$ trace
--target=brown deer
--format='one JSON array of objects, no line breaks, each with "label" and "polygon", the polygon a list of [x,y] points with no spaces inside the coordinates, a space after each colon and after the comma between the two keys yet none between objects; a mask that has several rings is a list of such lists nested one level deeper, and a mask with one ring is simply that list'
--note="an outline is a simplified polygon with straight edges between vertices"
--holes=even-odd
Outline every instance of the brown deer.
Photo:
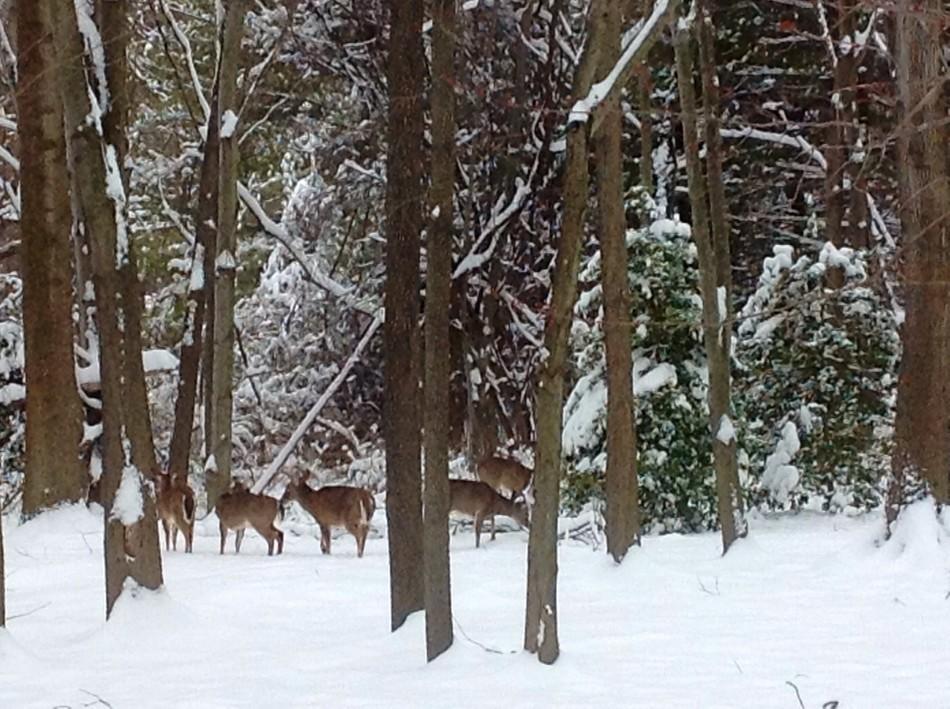
[{"label": "brown deer", "polygon": [[166,550],[172,549],[177,550],[177,538],[179,529],[184,536],[186,553],[192,553],[195,513],[195,495],[184,477],[158,471],[155,475],[158,513],[164,533]]},{"label": "brown deer", "polygon": [[450,511],[458,512],[474,518],[476,541],[476,548],[480,547],[480,537],[483,520],[491,518],[491,540],[495,539],[495,528],[494,515],[499,514],[507,516],[523,527],[529,527],[528,510],[524,501],[511,500],[499,494],[486,483],[474,481],[453,479],[449,481]]},{"label": "brown deer", "polygon": [[319,489],[312,489],[306,482],[312,476],[308,474],[292,478],[281,500],[282,506],[296,500],[317,522],[321,533],[321,553],[330,555],[331,547],[331,528],[336,527],[343,527],[356,538],[357,556],[362,558],[371,520],[375,511],[375,501],[369,490],[363,488],[344,486],[325,486]]},{"label": "brown deer", "polygon": [[525,491],[532,479],[533,471],[516,460],[494,456],[490,456],[476,461],[475,466],[475,471],[478,478],[499,493],[503,490],[511,491],[511,500],[515,500],[518,496],[525,497]]},{"label": "brown deer", "polygon": [[239,553],[245,530],[250,526],[267,541],[269,555],[273,555],[275,540],[277,544],[277,553],[281,554],[283,550],[284,534],[274,523],[280,512],[278,500],[269,496],[254,494],[240,483],[234,483],[229,491],[220,497],[216,506],[221,538],[219,551],[223,555],[228,530],[236,530],[235,552]]}]

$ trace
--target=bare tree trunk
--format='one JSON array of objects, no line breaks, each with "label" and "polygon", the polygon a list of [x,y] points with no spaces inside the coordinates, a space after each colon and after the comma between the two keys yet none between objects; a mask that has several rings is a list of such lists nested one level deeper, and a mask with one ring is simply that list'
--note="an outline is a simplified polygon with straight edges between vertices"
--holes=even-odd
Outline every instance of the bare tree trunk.
[{"label": "bare tree trunk", "polygon": [[[125,349],[128,354],[124,360],[126,411],[125,428],[131,444],[133,464],[147,477],[154,478],[157,467],[144,369],[141,355],[142,349],[141,325],[143,309],[143,293],[137,269],[136,247],[129,234],[126,258],[119,268],[119,286],[123,303]],[[106,144],[114,146],[118,165],[122,171],[124,190],[128,195],[128,173],[125,167],[125,159],[128,153],[128,141],[125,128],[129,125],[130,99],[129,101],[127,50],[129,36],[128,17],[128,0],[98,0],[98,12],[106,62],[106,77],[109,89],[110,107],[103,120]]]},{"label": "bare tree trunk", "polygon": [[[652,195],[654,189],[653,166],[653,129],[652,106],[652,79],[649,64],[643,61],[635,70],[635,93],[636,97],[635,104],[638,109],[638,115],[640,123],[640,147],[639,176],[640,186],[646,194]],[[651,2],[647,0],[632,0],[625,13],[624,24],[629,24],[629,20],[647,17],[651,10]]]},{"label": "bare tree trunk", "polygon": [[[601,260],[604,303],[604,324],[608,391],[607,404],[606,521],[607,551],[617,563],[622,561],[630,546],[638,542],[639,522],[636,444],[632,382],[632,332],[628,278],[622,163],[622,128],[619,92],[604,102],[600,133],[593,139],[597,168],[597,190],[600,219]],[[618,2],[605,2],[599,6],[604,15],[599,24],[604,34],[590,39],[600,45],[598,81],[607,76],[620,56],[621,13]]]},{"label": "bare tree trunk", "polygon": [[[564,377],[569,347],[569,334],[576,295],[580,252],[585,230],[585,218],[589,187],[587,124],[575,123],[569,126],[563,181],[564,210],[544,339],[547,355],[539,371],[535,405],[537,433],[533,487],[535,499],[532,514],[528,553],[528,572],[524,647],[546,664],[554,664],[560,653],[557,620],[557,522],[559,510],[559,485],[562,461],[561,448]],[[599,63],[599,46],[593,38],[599,35],[597,28],[603,21],[605,0],[597,0],[591,8],[589,39],[574,80],[573,99],[578,100],[587,95]]]},{"label": "bare tree trunk", "polygon": [[[103,128],[86,120],[89,115],[103,115],[97,92],[90,91],[84,69],[84,45],[74,12],[66,11],[55,14],[53,30],[57,56],[57,68],[63,99],[67,135],[71,144],[82,209],[89,238],[100,340],[100,377],[103,406],[103,473],[100,488],[105,514],[106,611],[110,614],[128,578],[149,589],[161,587],[162,575],[152,486],[144,481],[140,470],[133,464],[134,444],[128,436],[128,418],[143,415],[128,410],[137,400],[125,383],[126,359],[137,358],[141,363],[141,351],[133,349],[126,337],[129,304],[121,293],[119,272],[126,264],[129,250],[125,198],[117,147],[107,142]],[[120,485],[123,491],[121,504],[115,504]],[[124,61],[113,54],[113,61]]]},{"label": "bare tree trunk", "polygon": [[221,34],[221,55],[218,90],[218,111],[220,116],[217,233],[214,290],[214,344],[212,394],[213,467],[207,477],[208,509],[213,508],[218,498],[230,485],[232,461],[232,420],[233,394],[235,277],[237,266],[237,207],[238,136],[236,127],[238,108],[236,92],[237,75],[247,0],[234,0],[227,4]]},{"label": "bare tree trunk", "polygon": [[425,307],[425,501],[424,509],[425,597],[427,660],[432,661],[450,647],[453,641],[448,525],[449,503],[449,466],[448,453],[450,418],[450,344],[451,268],[454,217],[453,200],[455,169],[455,66],[456,0],[436,0],[433,6],[434,23],[432,57],[432,200],[436,213],[427,238],[427,273]]},{"label": "bare tree trunk", "polygon": [[71,217],[62,108],[56,81],[54,47],[50,35],[53,11],[49,0],[38,0],[17,4],[19,82],[16,95],[21,159],[20,179],[22,198],[21,230],[23,241],[21,252],[24,282],[23,309],[27,395],[26,404],[26,462],[22,510],[25,518],[56,505],[82,499],[88,483],[77,450],[82,436],[82,411],[76,387],[72,316],[72,274],[69,239]]},{"label": "bare tree trunk", "polygon": [[209,294],[213,286],[212,278],[216,248],[216,216],[218,201],[219,128],[220,124],[216,86],[213,94],[199,181],[199,191],[196,223],[195,246],[192,256],[191,273],[185,324],[180,353],[179,371],[173,431],[169,449],[168,469],[172,475],[186,480],[188,474],[198,386],[198,375],[201,362],[204,331],[213,332],[213,327],[206,322],[206,316],[213,306],[209,307]]},{"label": "bare tree trunk", "polygon": [[940,16],[943,11],[941,0],[900,1],[897,13],[897,75],[899,96],[898,159],[901,202],[903,277],[906,316],[902,328],[903,353],[898,384],[894,450],[886,507],[888,534],[905,505],[929,491],[940,504],[950,503],[950,173],[950,150],[947,139],[947,92],[938,90],[942,77]]},{"label": "bare tree trunk", "polygon": [[[700,273],[700,292],[703,303],[703,335],[709,373],[709,390],[708,397],[714,465],[716,472],[718,506],[724,554],[737,539],[747,533],[736,467],[734,429],[730,415],[730,357],[726,332],[728,326],[728,286],[719,284],[719,270],[730,268],[720,263],[717,253],[728,239],[724,195],[715,195],[717,241],[715,245],[710,235],[709,212],[707,208],[707,193],[699,150],[697,110],[693,83],[694,73],[689,29],[681,24],[676,30],[675,43],[677,71],[692,217],[692,232],[697,251]],[[707,84],[715,81],[711,47],[707,46],[705,67]],[[717,105],[707,108],[707,119],[718,111]],[[712,185],[713,176],[709,175],[711,193],[720,189],[720,185]],[[721,184],[721,151],[718,159],[719,179]],[[709,96],[707,104],[715,97]]]},{"label": "bare tree trunk", "polygon": [[385,361],[384,430],[386,450],[387,490],[386,508],[389,533],[391,607],[391,626],[393,631],[402,626],[408,616],[424,607],[425,586],[423,574],[419,573],[423,552],[423,526],[421,501],[419,375],[418,369],[419,311],[419,241],[422,224],[423,172],[423,110],[422,97],[425,73],[422,37],[423,3],[391,0],[391,25],[387,67],[387,80],[389,96],[386,207],[386,227],[387,231],[384,341]]}]

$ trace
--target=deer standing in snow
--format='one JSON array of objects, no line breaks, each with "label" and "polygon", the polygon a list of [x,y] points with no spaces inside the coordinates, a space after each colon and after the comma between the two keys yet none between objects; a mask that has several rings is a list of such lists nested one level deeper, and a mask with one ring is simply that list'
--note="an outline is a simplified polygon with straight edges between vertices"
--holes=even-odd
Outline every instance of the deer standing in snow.
[{"label": "deer standing in snow", "polygon": [[509,517],[524,528],[529,526],[527,506],[523,500],[513,500],[500,495],[486,483],[467,480],[450,479],[449,483],[450,503],[450,511],[457,512],[474,518],[476,541],[476,548],[480,547],[480,537],[483,520],[491,518],[491,540],[495,539],[495,526],[494,515],[501,514]]},{"label": "deer standing in snow", "polygon": [[163,472],[156,472],[157,510],[164,532],[166,551],[170,548],[177,550],[177,537],[180,529],[184,537],[186,553],[192,553],[194,523],[195,519],[195,495],[184,477]]},{"label": "deer standing in snow", "polygon": [[511,500],[515,500],[518,496],[525,497],[525,490],[529,487],[534,471],[515,460],[494,456],[478,459],[475,464],[475,471],[479,480],[491,486],[496,492],[509,491]]},{"label": "deer standing in snow", "polygon": [[307,474],[291,478],[281,501],[281,506],[296,501],[316,520],[321,532],[321,552],[330,555],[331,539],[331,528],[336,527],[343,527],[356,538],[357,556],[362,557],[372,517],[375,511],[375,500],[368,489],[346,486],[325,486],[319,489],[312,489],[306,482],[313,476]]},{"label": "deer standing in snow", "polygon": [[225,543],[229,530],[236,530],[235,552],[239,553],[245,530],[250,526],[267,541],[269,555],[273,555],[275,542],[277,546],[277,553],[281,554],[283,550],[284,534],[274,523],[280,512],[278,500],[271,497],[252,493],[240,483],[234,483],[229,491],[220,497],[216,506],[221,538],[220,545],[220,553],[224,554]]}]

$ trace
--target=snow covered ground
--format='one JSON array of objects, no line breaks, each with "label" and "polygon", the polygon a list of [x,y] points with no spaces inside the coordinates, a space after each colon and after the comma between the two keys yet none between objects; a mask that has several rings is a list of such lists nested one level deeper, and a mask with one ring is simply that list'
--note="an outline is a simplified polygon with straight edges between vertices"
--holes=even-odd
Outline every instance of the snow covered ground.
[{"label": "snow covered ground", "polygon": [[333,557],[322,557],[314,537],[289,535],[284,556],[267,558],[263,541],[249,532],[242,555],[217,556],[217,534],[206,524],[192,554],[165,555],[166,591],[122,599],[111,622],[104,623],[100,520],[81,507],[50,513],[20,528],[5,520],[9,627],[0,637],[0,708],[105,706],[98,698],[116,709],[147,707],[558,706],[816,708],[837,700],[840,708],[950,707],[950,539],[923,509],[914,509],[895,544],[878,548],[879,517],[833,518],[810,515],[754,521],[753,535],[721,559],[717,535],[651,537],[619,568],[601,553],[572,542],[561,547],[559,600],[562,658],[547,668],[521,651],[526,533],[505,534],[476,551],[468,531],[453,537],[453,600],[457,626],[456,646],[431,666],[424,662],[424,622],[420,614],[397,634],[389,634],[386,542],[372,538],[361,561],[350,536],[335,539]]}]

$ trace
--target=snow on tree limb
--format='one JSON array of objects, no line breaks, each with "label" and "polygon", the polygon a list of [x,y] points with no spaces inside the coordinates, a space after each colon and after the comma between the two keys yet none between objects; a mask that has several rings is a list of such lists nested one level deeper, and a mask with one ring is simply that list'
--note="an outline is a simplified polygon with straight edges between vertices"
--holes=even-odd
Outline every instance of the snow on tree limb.
[{"label": "snow on tree limb", "polygon": [[343,383],[380,326],[384,320],[384,311],[380,308],[375,312],[374,319],[367,328],[359,342],[342,368],[337,374],[310,410],[260,479],[253,485],[252,492],[260,495],[268,486],[284,464],[310,427],[317,419],[322,410]]},{"label": "snow on tree limb", "polygon": [[669,19],[678,8],[680,0],[657,0],[651,14],[642,25],[639,30],[626,46],[618,62],[603,80],[594,83],[586,97],[578,100],[571,109],[568,118],[568,125],[579,123],[587,123],[591,116],[596,117],[591,132],[596,132],[598,125],[596,114],[599,108],[613,92],[620,91],[629,80],[637,64],[641,62],[653,45],[660,30],[668,23]]},{"label": "snow on tree limb", "polygon": [[178,23],[170,9],[166,0],[160,0],[161,8],[177,40],[185,53],[185,60],[197,99],[201,107],[205,122],[209,118],[211,110],[200,81],[198,75],[190,42]]}]

